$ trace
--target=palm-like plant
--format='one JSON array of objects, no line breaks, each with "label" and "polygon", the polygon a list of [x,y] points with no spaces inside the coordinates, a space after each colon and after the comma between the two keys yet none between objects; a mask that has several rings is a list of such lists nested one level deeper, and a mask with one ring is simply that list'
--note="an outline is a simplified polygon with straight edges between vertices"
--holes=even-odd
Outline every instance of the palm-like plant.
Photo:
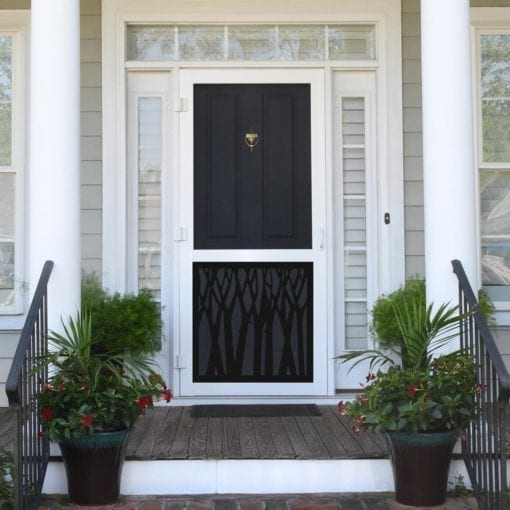
[{"label": "palm-like plant", "polygon": [[459,313],[459,306],[440,305],[435,312],[433,303],[426,306],[423,298],[415,302],[403,302],[393,307],[401,335],[402,341],[402,360],[403,366],[415,369],[424,369],[431,365],[434,353],[446,346],[450,340],[458,336],[460,323],[467,316]]},{"label": "palm-like plant", "polygon": [[370,372],[375,372],[379,367],[395,364],[395,354],[399,354],[403,368],[425,369],[432,363],[433,355],[445,347],[450,340],[458,335],[461,322],[466,318],[467,314],[460,314],[458,306],[443,304],[435,310],[434,304],[425,305],[425,296],[417,293],[406,300],[390,300],[391,310],[398,327],[399,337],[394,345],[385,345],[378,349],[351,352],[336,357],[343,361],[354,361],[350,369],[363,362],[370,361],[369,368]]}]

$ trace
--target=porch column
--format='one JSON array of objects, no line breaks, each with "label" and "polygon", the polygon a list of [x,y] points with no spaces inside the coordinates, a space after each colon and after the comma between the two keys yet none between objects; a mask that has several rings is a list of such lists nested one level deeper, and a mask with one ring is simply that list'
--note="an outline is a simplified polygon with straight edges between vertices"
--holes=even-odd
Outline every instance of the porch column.
[{"label": "porch column", "polygon": [[80,161],[80,15],[79,0],[31,0],[30,130],[29,215],[29,254],[30,296],[32,296],[44,261],[51,258],[55,263],[49,289],[49,328],[58,328],[61,316],[66,317],[70,314],[74,314],[80,302],[80,181],[79,177]]},{"label": "porch column", "polygon": [[479,273],[477,261],[476,193],[475,176],[471,75],[469,0],[421,0],[421,12],[423,131],[425,245],[425,261],[427,292],[427,299],[437,304],[450,301],[455,305],[458,301],[457,282],[452,270],[450,261],[455,258],[461,260],[474,290],[479,287]]}]

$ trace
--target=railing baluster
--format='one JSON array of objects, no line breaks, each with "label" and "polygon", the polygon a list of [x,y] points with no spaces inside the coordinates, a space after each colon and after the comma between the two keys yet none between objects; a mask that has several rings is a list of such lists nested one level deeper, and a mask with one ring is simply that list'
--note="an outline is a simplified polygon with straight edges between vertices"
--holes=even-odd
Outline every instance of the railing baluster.
[{"label": "railing baluster", "polygon": [[480,510],[506,510],[509,504],[507,490],[507,477],[506,466],[507,452],[506,421],[510,398],[510,376],[497,348],[489,328],[480,310],[479,305],[460,262],[454,259],[452,265],[459,282],[459,311],[472,313],[460,328],[460,346],[475,356],[477,368],[477,382],[484,388],[477,396],[478,413],[470,426],[468,441],[463,442],[462,449],[463,456],[477,500]]},{"label": "railing baluster", "polygon": [[36,403],[36,396],[47,382],[48,371],[44,368],[36,372],[35,367],[40,355],[47,352],[47,286],[53,266],[53,261],[47,261],[44,266],[31,303],[6,383],[6,391],[9,401],[9,406],[15,410],[14,459],[14,483],[16,509],[37,509],[49,457],[49,441],[47,437],[40,438],[38,433],[43,429]]}]

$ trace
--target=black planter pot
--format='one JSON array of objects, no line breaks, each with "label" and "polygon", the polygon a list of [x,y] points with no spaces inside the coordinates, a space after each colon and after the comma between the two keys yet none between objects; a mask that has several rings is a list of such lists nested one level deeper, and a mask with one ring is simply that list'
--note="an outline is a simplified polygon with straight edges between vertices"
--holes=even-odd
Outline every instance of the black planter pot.
[{"label": "black planter pot", "polygon": [[388,433],[386,436],[391,458],[395,485],[395,498],[398,503],[415,506],[432,506],[441,505],[446,499],[448,474],[453,448],[458,438],[458,431],[447,431],[443,432],[418,433],[414,434],[404,433]]},{"label": "black planter pot", "polygon": [[114,503],[119,498],[122,469],[129,435],[129,430],[99,433],[86,436],[82,436],[61,442],[60,446],[67,476],[69,497],[72,502],[81,505],[101,505]]}]

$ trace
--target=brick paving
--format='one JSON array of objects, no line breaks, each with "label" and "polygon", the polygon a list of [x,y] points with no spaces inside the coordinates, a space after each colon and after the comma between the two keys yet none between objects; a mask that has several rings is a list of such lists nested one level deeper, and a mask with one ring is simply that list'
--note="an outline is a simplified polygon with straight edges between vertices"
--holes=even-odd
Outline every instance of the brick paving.
[{"label": "brick paving", "polygon": [[39,510],[195,510],[475,510],[479,509],[473,498],[462,498],[448,499],[445,505],[433,507],[419,508],[398,504],[392,498],[392,494],[382,494],[335,494],[239,495],[167,496],[121,497],[118,503],[113,505],[97,506],[80,506],[71,504],[61,497],[47,498],[43,500]]}]

